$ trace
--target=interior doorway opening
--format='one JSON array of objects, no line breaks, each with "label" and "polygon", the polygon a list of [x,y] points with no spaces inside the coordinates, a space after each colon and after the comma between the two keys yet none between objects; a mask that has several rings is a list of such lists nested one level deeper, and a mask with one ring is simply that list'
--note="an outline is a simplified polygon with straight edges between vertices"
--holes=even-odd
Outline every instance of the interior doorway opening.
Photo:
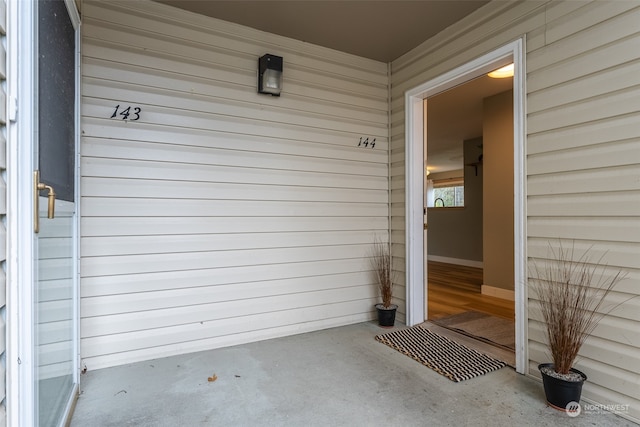
[{"label": "interior doorway opening", "polygon": [[513,186],[513,76],[493,78],[490,73],[480,75],[455,87],[425,99],[425,148],[426,192],[425,197],[428,251],[426,250],[425,288],[427,319],[431,328],[434,324],[445,328],[442,332],[454,339],[461,338],[459,334],[472,338],[465,343],[482,352],[493,351],[495,347],[505,351],[495,355],[511,365],[515,365],[515,318],[513,272],[513,200],[509,195]]},{"label": "interior doorway opening", "polygon": [[407,247],[407,325],[414,325],[422,322],[429,317],[429,307],[427,282],[428,272],[428,241],[427,234],[429,213],[425,199],[427,184],[424,161],[428,146],[425,135],[428,113],[427,100],[450,89],[461,85],[511,62],[515,63],[512,98],[513,102],[513,152],[511,161],[512,191],[507,194],[511,197],[513,208],[511,216],[513,222],[511,244],[513,267],[510,274],[514,285],[512,292],[515,312],[515,359],[516,370],[521,373],[525,372],[526,357],[525,352],[525,297],[524,283],[525,279],[524,206],[524,72],[522,40],[517,40],[449,72],[426,82],[407,92],[405,96],[406,126],[406,137],[407,227],[406,231]]}]

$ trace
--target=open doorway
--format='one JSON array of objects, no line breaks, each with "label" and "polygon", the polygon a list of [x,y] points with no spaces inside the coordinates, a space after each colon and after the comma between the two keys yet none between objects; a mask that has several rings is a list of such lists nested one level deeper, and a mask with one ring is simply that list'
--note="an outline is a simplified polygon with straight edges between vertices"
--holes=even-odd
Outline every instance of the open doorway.
[{"label": "open doorway", "polygon": [[[524,267],[525,263],[524,250],[524,124],[523,106],[524,80],[522,53],[522,41],[518,40],[408,91],[405,96],[406,115],[407,213],[407,324],[412,325],[420,323],[429,317],[429,305],[427,281],[429,267],[427,258],[429,243],[427,228],[431,229],[428,219],[429,213],[425,203],[427,181],[424,161],[428,146],[424,131],[427,120],[429,108],[424,101],[451,89],[460,86],[510,62],[515,63],[516,70],[513,80],[513,91],[509,93],[513,103],[513,150],[509,169],[512,179],[510,183],[512,191],[506,192],[512,203],[512,227],[511,248],[513,269],[509,273],[514,286],[512,293],[515,316],[515,337],[516,371],[523,373],[525,369],[525,338]],[[478,164],[469,167],[474,174]]]},{"label": "open doorway", "polygon": [[[480,351],[490,352],[496,349],[504,350],[494,355],[512,365],[515,365],[515,321],[513,257],[513,199],[510,195],[513,187],[513,76],[506,74],[496,78],[483,74],[455,87],[425,99],[425,150],[427,229],[428,248],[425,275],[427,318],[430,327],[435,324],[445,329],[443,333],[453,338],[471,337],[465,342]],[[485,165],[485,151],[488,157]],[[484,263],[486,255],[487,269]]]}]

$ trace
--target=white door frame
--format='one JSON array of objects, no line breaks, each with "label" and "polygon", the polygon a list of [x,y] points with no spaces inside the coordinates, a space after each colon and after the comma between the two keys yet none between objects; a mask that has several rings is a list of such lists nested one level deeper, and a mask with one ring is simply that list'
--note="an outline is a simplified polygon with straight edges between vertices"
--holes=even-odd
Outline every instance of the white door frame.
[{"label": "white door frame", "polygon": [[32,420],[34,411],[32,375],[33,367],[33,341],[32,328],[27,326],[33,324],[32,294],[34,249],[32,222],[33,202],[32,173],[34,161],[33,149],[35,137],[36,115],[35,94],[36,40],[35,2],[27,1],[9,2],[7,6],[8,32],[7,37],[7,59],[8,71],[7,90],[9,121],[7,125],[7,239],[8,246],[7,259],[7,326],[8,342],[6,362],[7,376],[7,424],[11,426],[24,425],[25,420]]},{"label": "white door frame", "polygon": [[[6,5],[7,33],[7,80],[6,84],[7,100],[7,196],[7,290],[6,313],[7,342],[6,359],[6,394],[7,426],[34,425],[35,406],[34,395],[34,345],[33,326],[34,322],[33,293],[35,249],[33,233],[33,173],[36,155],[33,148],[37,137],[37,66],[37,1],[8,1]],[[79,29],[80,19],[74,0],[64,0],[76,33],[76,153],[78,152],[79,130],[79,106],[80,80],[79,63],[80,33]],[[78,286],[76,269],[76,311],[78,311]],[[75,325],[76,346],[78,346],[79,325]],[[78,211],[75,225],[77,237],[79,228],[79,215]],[[74,383],[78,383],[78,369],[74,369]],[[76,184],[76,202],[79,207],[79,190]],[[80,367],[76,355],[75,366]],[[77,255],[78,242],[77,238],[75,243]],[[71,407],[66,407],[67,414]]]},{"label": "white door frame", "polygon": [[423,322],[426,314],[425,276],[423,238],[424,158],[424,99],[442,92],[492,70],[513,60],[515,64],[514,89],[514,242],[516,341],[516,372],[525,373],[527,357],[526,350],[526,271],[525,154],[525,115],[524,104],[525,86],[524,39],[518,39],[512,42],[405,92],[405,112],[406,222],[407,325],[411,326]]}]

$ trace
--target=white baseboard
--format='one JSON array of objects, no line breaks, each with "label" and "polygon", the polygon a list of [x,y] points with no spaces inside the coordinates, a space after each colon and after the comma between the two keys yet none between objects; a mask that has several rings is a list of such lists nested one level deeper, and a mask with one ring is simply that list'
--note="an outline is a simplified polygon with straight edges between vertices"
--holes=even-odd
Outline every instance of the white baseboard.
[{"label": "white baseboard", "polygon": [[454,258],[431,255],[427,256],[428,261],[432,261],[464,266],[480,268],[483,268],[483,262],[481,261],[469,260]]},{"label": "white baseboard", "polygon": [[511,301],[515,301],[515,294],[514,290],[510,290],[506,289],[489,286],[483,284],[481,287],[481,294],[494,297]]}]

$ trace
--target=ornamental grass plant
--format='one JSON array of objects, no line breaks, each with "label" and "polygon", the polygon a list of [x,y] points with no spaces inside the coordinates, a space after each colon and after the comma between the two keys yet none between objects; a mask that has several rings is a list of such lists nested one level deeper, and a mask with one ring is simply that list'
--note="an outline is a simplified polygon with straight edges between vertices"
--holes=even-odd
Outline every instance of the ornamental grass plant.
[{"label": "ornamental grass plant", "polygon": [[581,348],[585,341],[592,333],[602,318],[628,299],[619,303],[605,304],[607,297],[618,283],[626,276],[621,270],[612,276],[606,270],[607,265],[602,263],[604,255],[598,258],[593,256],[593,247],[589,247],[582,255],[576,255],[575,242],[569,247],[564,247],[561,241],[556,249],[549,243],[550,259],[543,261],[533,261],[532,273],[532,287],[537,295],[543,320],[546,324],[546,333],[549,347],[556,374],[568,375]]},{"label": "ornamental grass plant", "polygon": [[382,299],[383,308],[390,308],[393,294],[393,277],[389,244],[382,241],[377,237],[375,237],[369,254],[369,258],[370,264],[376,275],[380,294]]}]

